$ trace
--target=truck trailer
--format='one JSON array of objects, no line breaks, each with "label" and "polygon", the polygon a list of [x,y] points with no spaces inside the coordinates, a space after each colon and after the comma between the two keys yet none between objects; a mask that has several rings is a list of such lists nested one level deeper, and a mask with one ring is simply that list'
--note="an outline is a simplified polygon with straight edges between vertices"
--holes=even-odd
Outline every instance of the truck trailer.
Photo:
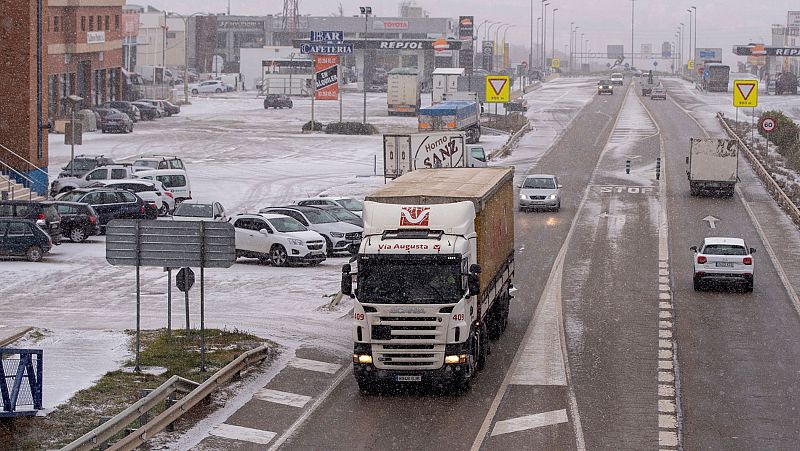
[{"label": "truck trailer", "polygon": [[734,196],[735,184],[738,178],[738,145],[736,140],[720,138],[690,138],[690,150],[686,160],[688,166],[687,175],[690,185],[691,196],[696,196],[704,192],[720,193],[730,197]]},{"label": "truck trailer", "polygon": [[473,376],[487,364],[490,340],[500,337],[507,327],[514,271],[514,228],[513,167],[434,169],[407,173],[367,196],[363,209],[364,229],[363,240],[357,256],[357,285],[353,291],[353,273],[350,264],[342,266],[342,294],[355,296],[352,328],[354,376],[362,392],[371,393],[382,384],[406,383],[411,384],[428,383],[461,391],[468,387]]},{"label": "truck trailer", "polygon": [[450,167],[487,167],[487,157],[482,146],[465,145],[465,134],[461,132],[432,132],[430,133],[402,134],[391,134],[383,135],[384,162],[384,177],[388,179],[394,179],[408,172],[418,169],[445,168]]},{"label": "truck trailer", "polygon": [[388,71],[387,94],[388,115],[417,115],[421,102],[420,95],[420,91],[419,70],[412,68],[396,68]]},{"label": "truck trailer", "polygon": [[421,132],[444,131],[464,131],[468,145],[479,142],[481,134],[480,121],[480,106],[478,102],[474,101],[457,101],[446,101],[427,107],[420,108],[418,118],[418,130]]}]

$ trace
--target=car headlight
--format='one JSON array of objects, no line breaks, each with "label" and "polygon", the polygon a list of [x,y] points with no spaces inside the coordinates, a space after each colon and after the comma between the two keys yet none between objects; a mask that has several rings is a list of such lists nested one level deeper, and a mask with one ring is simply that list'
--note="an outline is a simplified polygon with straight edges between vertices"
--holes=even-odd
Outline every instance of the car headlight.
[{"label": "car headlight", "polygon": [[528,197],[524,194],[520,194],[519,198],[521,199],[519,200],[527,200]]},{"label": "car headlight", "polygon": [[548,196],[549,201],[550,200],[554,200],[558,197],[557,196],[555,193]]},{"label": "car headlight", "polygon": [[304,244],[305,243],[301,240],[300,239],[288,238],[287,240],[290,244],[294,245],[299,246]]},{"label": "car headlight", "polygon": [[346,235],[344,233],[340,232],[331,232],[331,236],[337,238],[342,238]]}]

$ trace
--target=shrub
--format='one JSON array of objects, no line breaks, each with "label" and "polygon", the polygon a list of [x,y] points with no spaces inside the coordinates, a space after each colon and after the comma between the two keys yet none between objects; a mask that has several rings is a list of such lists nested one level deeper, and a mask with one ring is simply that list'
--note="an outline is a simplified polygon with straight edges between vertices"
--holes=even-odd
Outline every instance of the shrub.
[{"label": "shrub", "polygon": [[337,122],[329,124],[325,129],[326,134],[356,135],[368,135],[377,134],[378,130],[371,124],[365,124],[358,122]]},{"label": "shrub", "polygon": [[314,121],[312,125],[312,121],[309,121],[302,126],[302,131],[306,132],[309,131],[322,131],[325,129],[325,125],[323,123],[315,121]]},{"label": "shrub", "polygon": [[778,148],[778,152],[786,157],[790,157],[793,152],[793,148],[797,146],[799,142],[798,133],[800,133],[800,129],[791,118],[779,111],[768,111],[761,114],[759,118],[759,123],[766,117],[772,117],[776,122],[776,129],[770,133],[765,133],[759,128],[759,134],[766,138]]},{"label": "shrub", "polygon": [[793,147],[790,147],[786,153],[786,166],[796,171],[800,172],[800,143],[794,143]]}]

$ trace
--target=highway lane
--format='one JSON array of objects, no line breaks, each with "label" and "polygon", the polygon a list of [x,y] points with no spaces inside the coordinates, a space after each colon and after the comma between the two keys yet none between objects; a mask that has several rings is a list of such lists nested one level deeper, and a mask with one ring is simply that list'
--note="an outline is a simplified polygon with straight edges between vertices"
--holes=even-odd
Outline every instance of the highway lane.
[{"label": "highway lane", "polygon": [[[515,284],[519,290],[512,304],[509,326],[504,336],[493,344],[489,365],[474,381],[472,390],[461,396],[441,394],[428,390],[403,390],[370,397],[361,396],[352,377],[347,377],[292,436],[283,445],[283,449],[438,449],[464,449],[470,447],[491,406],[525,334],[549,276],[550,271],[566,237],[584,191],[605,143],[623,95],[596,97],[584,108],[551,151],[544,155],[532,169],[522,161],[517,166],[517,180],[527,172],[552,172],[558,174],[564,186],[565,199],[560,212],[517,213],[516,218],[516,273]],[[548,412],[554,408],[564,409],[567,401],[565,386],[520,386],[506,392],[506,397],[499,400],[498,418],[502,420],[513,414]],[[521,433],[489,440],[483,445],[488,449],[499,449],[509,443],[517,448],[529,446],[529,433],[560,449],[574,447],[575,439],[571,424],[560,423]]]},{"label": "highway lane", "polygon": [[[663,133],[666,153],[667,197],[669,215],[671,284],[675,308],[675,337],[679,377],[680,407],[682,411],[682,444],[684,449],[795,449],[800,441],[800,419],[796,410],[800,402],[800,319],[778,274],[775,262],[771,261],[757,228],[763,224],[782,221],[777,215],[763,214],[753,223],[739,193],[734,199],[691,198],[685,172],[689,136],[705,136],[705,131],[673,102],[651,103],[651,110]],[[743,293],[732,290],[694,292],[692,285],[692,254],[688,246],[698,245],[705,236],[737,236],[745,239],[749,246],[759,249],[755,256],[755,288],[753,293]],[[746,167],[740,170],[741,184],[748,184],[748,190],[758,189],[758,182]],[[709,215],[720,219],[713,231],[703,219]],[[724,136],[721,131],[703,121],[711,136]],[[790,244],[777,239],[771,245],[776,248]],[[771,202],[768,197],[760,196],[762,202]],[[748,164],[740,157],[740,167]]]}]

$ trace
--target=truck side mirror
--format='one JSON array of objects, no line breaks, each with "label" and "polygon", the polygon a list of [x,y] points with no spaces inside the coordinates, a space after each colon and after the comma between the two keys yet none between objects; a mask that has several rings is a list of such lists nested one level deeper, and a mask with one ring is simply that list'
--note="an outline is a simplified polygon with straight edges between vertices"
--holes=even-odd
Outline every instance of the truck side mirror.
[{"label": "truck side mirror", "polygon": [[351,264],[343,264],[342,269],[341,290],[342,294],[348,296],[353,297],[352,291],[352,287]]},{"label": "truck side mirror", "polygon": [[696,253],[697,251],[697,246],[691,246],[690,249],[691,250]]},{"label": "truck side mirror", "polygon": [[685,162],[686,160],[686,164],[689,164],[689,158],[687,155]]},{"label": "truck side mirror", "polygon": [[467,278],[468,292],[469,296],[477,296],[480,292],[480,283],[478,275],[474,273],[470,273],[472,274],[468,274]]},{"label": "truck side mirror", "polygon": [[478,264],[471,264],[469,268],[470,275],[471,274],[480,274],[482,271],[482,269],[480,265]]}]

